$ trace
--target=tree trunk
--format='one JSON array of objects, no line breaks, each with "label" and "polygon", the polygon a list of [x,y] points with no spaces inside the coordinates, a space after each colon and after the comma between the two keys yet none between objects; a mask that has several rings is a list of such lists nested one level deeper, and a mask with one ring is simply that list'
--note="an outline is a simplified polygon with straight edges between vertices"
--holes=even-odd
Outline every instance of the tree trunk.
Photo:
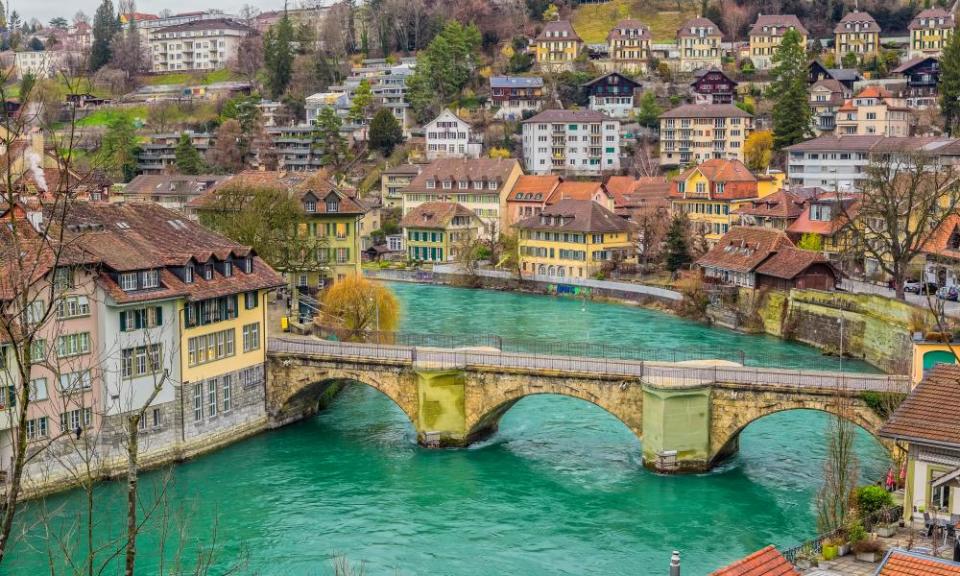
[{"label": "tree trunk", "polygon": [[138,437],[139,421],[143,414],[139,414],[128,420],[129,429],[127,473],[127,536],[125,560],[125,576],[134,576],[135,572],[136,542],[138,529],[137,518],[138,470]]}]

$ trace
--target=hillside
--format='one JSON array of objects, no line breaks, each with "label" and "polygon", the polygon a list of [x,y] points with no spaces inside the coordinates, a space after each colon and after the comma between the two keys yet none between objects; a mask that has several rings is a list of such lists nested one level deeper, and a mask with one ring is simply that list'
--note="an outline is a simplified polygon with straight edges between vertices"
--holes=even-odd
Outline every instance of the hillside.
[{"label": "hillside", "polygon": [[694,7],[690,2],[682,2],[683,11],[677,11],[677,3],[663,3],[661,8],[648,0],[612,0],[601,4],[582,4],[575,9],[572,19],[574,28],[586,43],[604,43],[609,31],[619,20],[627,18],[637,18],[650,27],[655,42],[666,42],[675,40],[676,31],[684,20],[697,14]]}]

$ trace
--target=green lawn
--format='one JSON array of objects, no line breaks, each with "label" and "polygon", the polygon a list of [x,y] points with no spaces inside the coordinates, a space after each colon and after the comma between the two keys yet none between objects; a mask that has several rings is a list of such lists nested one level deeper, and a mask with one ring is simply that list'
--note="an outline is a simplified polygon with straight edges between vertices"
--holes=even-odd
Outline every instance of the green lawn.
[{"label": "green lawn", "polygon": [[675,39],[677,30],[684,20],[696,15],[696,10],[692,3],[686,0],[680,0],[676,2],[661,2],[659,6],[648,0],[612,0],[601,4],[582,4],[574,11],[572,19],[575,30],[586,43],[605,43],[607,35],[612,27],[621,19],[634,18],[649,26],[655,42],[669,42]]},{"label": "green lawn", "polygon": [[147,105],[139,105],[130,107],[105,107],[97,110],[85,117],[77,121],[77,125],[85,127],[102,126],[106,126],[116,119],[122,117],[146,119],[147,113]]},{"label": "green lawn", "polygon": [[230,81],[236,79],[234,75],[227,69],[221,69],[206,73],[190,73],[186,72],[178,73],[172,73],[144,76],[140,79],[147,85],[176,84],[193,85],[205,85],[220,82]]}]

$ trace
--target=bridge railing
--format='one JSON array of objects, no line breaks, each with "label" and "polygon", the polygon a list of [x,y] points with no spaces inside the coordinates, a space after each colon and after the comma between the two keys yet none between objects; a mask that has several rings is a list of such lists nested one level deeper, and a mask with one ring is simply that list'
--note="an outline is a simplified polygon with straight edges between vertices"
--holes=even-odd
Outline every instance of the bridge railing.
[{"label": "bridge railing", "polygon": [[401,362],[441,368],[487,368],[491,367],[631,377],[672,381],[680,385],[693,385],[714,382],[750,385],[762,385],[904,393],[909,390],[909,379],[904,376],[792,370],[722,365],[689,365],[589,357],[561,356],[505,352],[498,350],[451,350],[395,345],[343,342],[298,338],[273,337],[267,345],[270,352],[343,359]]}]

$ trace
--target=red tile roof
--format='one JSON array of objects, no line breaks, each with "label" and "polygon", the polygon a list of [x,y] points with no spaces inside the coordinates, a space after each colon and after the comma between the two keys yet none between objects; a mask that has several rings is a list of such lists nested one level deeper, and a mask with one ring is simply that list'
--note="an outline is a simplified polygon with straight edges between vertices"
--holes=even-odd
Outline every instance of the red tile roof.
[{"label": "red tile roof", "polygon": [[778,251],[756,268],[755,273],[760,275],[769,276],[786,280],[792,280],[815,264],[823,264],[832,267],[827,258],[819,252],[790,247],[781,247]]},{"label": "red tile roof", "polygon": [[562,181],[547,200],[547,204],[554,204],[562,200],[568,199],[581,200],[592,200],[597,193],[610,197],[610,194],[606,191],[601,183],[597,181],[588,181],[584,182],[572,181]]},{"label": "red tile roof", "polygon": [[771,218],[794,219],[798,218],[804,209],[805,202],[804,198],[785,189],[781,189],[773,194],[741,204],[737,212],[742,215]]},{"label": "red tile roof", "polygon": [[795,247],[784,232],[768,228],[735,226],[716,243],[713,248],[697,261],[698,266],[745,273],[753,271],[773,254],[781,249]]},{"label": "red tile roof", "polygon": [[880,436],[920,443],[926,442],[938,445],[947,445],[953,448],[960,448],[960,412],[957,408],[960,404],[960,365],[952,364],[938,364],[931,370],[901,404],[880,431]]},{"label": "red tile roof", "polygon": [[[590,200],[565,199],[544,208],[540,215],[530,217],[519,222],[516,226],[521,229],[534,229],[591,233],[629,232],[633,226],[622,218],[599,204]],[[553,224],[553,217],[562,217],[562,223]]]},{"label": "red tile roof", "polygon": [[[802,234],[811,233],[830,236],[842,229],[849,223],[849,218],[855,218],[859,212],[860,204],[858,197],[854,195],[844,195],[841,200],[845,209],[840,206],[833,192],[827,192],[810,202],[798,218],[787,228],[787,232],[793,234]],[[824,202],[829,200],[833,206],[832,218],[828,221],[815,220],[811,219],[810,205]]]},{"label": "red tile roof", "polygon": [[474,212],[458,203],[446,202],[426,202],[415,207],[402,218],[399,224],[400,228],[414,228],[443,229],[447,227],[455,216],[464,216],[470,218],[479,225],[479,220]]},{"label": "red tile roof", "polygon": [[[692,166],[673,179],[674,183],[684,182],[697,171],[701,174],[710,182],[709,197],[713,199],[728,200],[753,198],[757,196],[757,179],[743,163],[738,160],[710,159],[696,166]],[[678,192],[678,187],[674,185],[671,189],[670,196],[674,198],[681,198],[692,195],[693,191],[688,190],[684,193]],[[715,189],[715,183],[729,184],[734,183],[746,183],[748,186],[724,186],[723,191],[718,193]]]},{"label": "red tile roof", "polygon": [[559,176],[553,175],[522,175],[518,179],[511,192],[508,201],[529,201],[542,202],[552,194],[562,180]]},{"label": "red tile roof", "polygon": [[960,214],[955,213],[949,215],[942,221],[940,226],[933,232],[924,244],[922,251],[928,254],[934,255],[945,256],[956,259],[960,259],[960,247],[955,247],[951,241],[955,233],[960,235]]},{"label": "red tile roof", "polygon": [[752,118],[752,115],[732,104],[688,104],[679,106],[661,114],[660,118]]},{"label": "red tile roof", "polygon": [[960,564],[949,560],[900,549],[893,549],[889,551],[875,574],[877,576],[960,576]]},{"label": "red tile roof", "polygon": [[710,576],[800,576],[800,574],[780,552],[771,545],[729,565],[713,572]]}]

